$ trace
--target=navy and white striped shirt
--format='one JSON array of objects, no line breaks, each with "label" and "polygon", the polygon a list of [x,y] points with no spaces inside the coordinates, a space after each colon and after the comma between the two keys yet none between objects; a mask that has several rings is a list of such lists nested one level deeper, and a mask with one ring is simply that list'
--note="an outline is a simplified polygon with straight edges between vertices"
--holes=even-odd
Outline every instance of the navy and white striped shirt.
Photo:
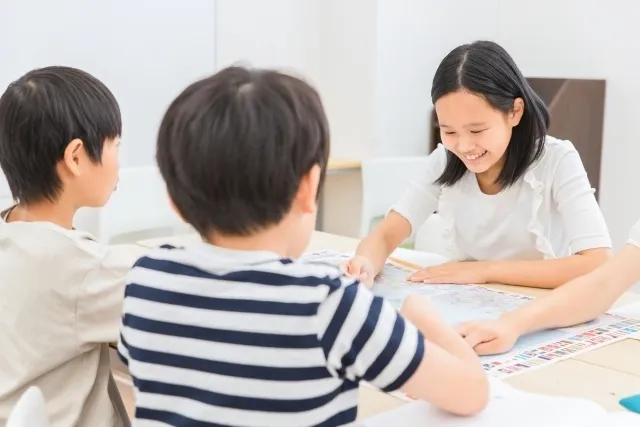
[{"label": "navy and white striped shirt", "polygon": [[123,325],[118,351],[130,370],[136,391],[136,426],[336,426],[348,424],[356,419],[358,382],[364,380],[385,391],[393,391],[401,387],[415,372],[424,355],[424,339],[417,329],[380,298],[372,295],[366,288],[347,278],[333,265],[284,259],[270,252],[249,252],[228,250],[203,243],[183,248],[162,247],[139,260],[129,276],[125,295]]}]

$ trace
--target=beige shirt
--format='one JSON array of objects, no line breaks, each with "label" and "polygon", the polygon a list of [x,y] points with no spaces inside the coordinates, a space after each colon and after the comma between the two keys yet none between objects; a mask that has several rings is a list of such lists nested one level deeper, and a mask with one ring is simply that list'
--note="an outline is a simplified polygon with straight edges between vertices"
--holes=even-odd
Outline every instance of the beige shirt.
[{"label": "beige shirt", "polygon": [[115,423],[114,410],[107,394],[110,365],[107,343],[118,341],[120,328],[125,274],[145,249],[134,245],[115,247],[107,247],[95,241],[89,234],[79,231],[67,230],[46,222],[5,222],[3,214],[0,223],[0,426],[4,425],[13,406],[29,385],[36,385],[41,389],[45,397],[51,427],[112,427]]}]

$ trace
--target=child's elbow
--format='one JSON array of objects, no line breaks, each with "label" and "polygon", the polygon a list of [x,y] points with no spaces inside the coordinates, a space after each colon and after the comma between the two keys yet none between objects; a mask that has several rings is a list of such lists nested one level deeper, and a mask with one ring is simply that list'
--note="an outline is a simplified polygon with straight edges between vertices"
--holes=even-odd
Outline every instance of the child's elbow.
[{"label": "child's elbow", "polygon": [[596,248],[586,250],[573,255],[573,259],[577,257],[581,262],[575,264],[574,268],[562,282],[553,284],[547,287],[550,289],[554,289],[562,286],[567,283],[584,276],[590,274],[605,264],[612,258],[613,254],[611,250],[607,248]]},{"label": "child's elbow", "polygon": [[489,402],[490,391],[488,378],[483,370],[476,372],[468,378],[466,392],[459,393],[461,398],[462,396],[463,401],[457,410],[454,411],[455,415],[467,417],[476,415],[484,410],[487,406]]},{"label": "child's elbow", "polygon": [[579,255],[583,257],[585,266],[584,267],[584,271],[581,271],[582,274],[587,274],[598,268],[607,262],[613,255],[612,251],[608,248],[597,248],[588,250],[579,253]]}]

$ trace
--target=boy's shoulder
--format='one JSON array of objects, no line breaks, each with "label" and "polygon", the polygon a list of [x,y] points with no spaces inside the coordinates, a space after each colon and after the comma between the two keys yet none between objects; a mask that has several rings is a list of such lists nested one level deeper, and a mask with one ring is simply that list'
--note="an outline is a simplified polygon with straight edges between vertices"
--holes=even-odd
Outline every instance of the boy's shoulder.
[{"label": "boy's shoulder", "polygon": [[50,223],[42,222],[14,222],[10,223],[0,220],[0,239],[5,242],[4,249],[10,251],[12,247],[25,253],[37,256],[44,254],[55,255],[72,253],[76,255],[85,255],[99,257],[107,250],[105,246],[96,241],[90,233],[77,230],[67,230]]},{"label": "boy's shoulder", "polygon": [[77,269],[94,269],[101,266],[120,269],[131,267],[137,259],[148,250],[137,245],[106,245],[96,240],[91,233],[77,229],[66,229],[49,222],[5,222],[7,209],[0,219],[0,242],[2,242],[2,252],[5,257],[18,256],[25,258],[31,258],[34,262],[50,260],[55,257],[57,262],[51,264],[54,268],[58,267],[62,268],[63,264],[68,263],[77,266]]},{"label": "boy's shoulder", "polygon": [[235,253],[231,251],[222,252],[202,243],[193,245],[181,246],[163,245],[152,250],[136,262],[131,275],[137,276],[147,270],[152,270],[154,274],[161,273],[169,274],[173,276],[184,276],[200,279],[205,279],[235,282],[247,282],[268,285],[326,286],[330,292],[351,282],[339,267],[330,263],[300,259],[283,258],[271,253],[255,251],[251,252]]}]

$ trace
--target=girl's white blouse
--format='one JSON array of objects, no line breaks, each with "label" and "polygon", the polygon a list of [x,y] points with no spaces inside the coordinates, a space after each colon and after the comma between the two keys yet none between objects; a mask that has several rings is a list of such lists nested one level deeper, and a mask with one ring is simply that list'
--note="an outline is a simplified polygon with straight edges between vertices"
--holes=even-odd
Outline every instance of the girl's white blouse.
[{"label": "girl's white blouse", "polygon": [[469,172],[453,186],[445,187],[433,183],[443,172],[446,162],[446,149],[441,144],[429,157],[428,166],[416,180],[412,181],[402,197],[392,208],[410,222],[413,230],[417,230],[436,210],[444,225],[442,231],[445,244],[441,254],[452,260],[506,260],[510,259],[527,260],[560,258],[592,248],[611,248],[612,244],[607,227],[577,150],[570,141],[560,140],[547,135],[543,154],[528,170],[518,182],[495,195],[484,194],[479,188],[475,174]]}]

